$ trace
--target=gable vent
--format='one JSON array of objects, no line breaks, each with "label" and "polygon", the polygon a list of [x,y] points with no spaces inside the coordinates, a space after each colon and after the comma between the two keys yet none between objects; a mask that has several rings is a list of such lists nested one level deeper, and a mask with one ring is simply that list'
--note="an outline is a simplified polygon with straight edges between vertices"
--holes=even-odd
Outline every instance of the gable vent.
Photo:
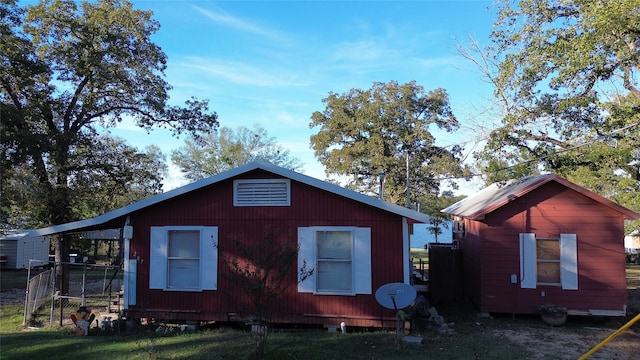
[{"label": "gable vent", "polygon": [[289,179],[243,179],[234,181],[234,206],[290,206],[290,183]]}]

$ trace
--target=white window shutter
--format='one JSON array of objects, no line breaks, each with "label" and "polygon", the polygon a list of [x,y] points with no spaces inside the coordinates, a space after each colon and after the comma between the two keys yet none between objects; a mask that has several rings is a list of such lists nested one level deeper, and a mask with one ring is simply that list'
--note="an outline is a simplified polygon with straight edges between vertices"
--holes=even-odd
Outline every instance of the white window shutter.
[{"label": "white window shutter", "polygon": [[535,234],[531,233],[519,233],[520,249],[520,287],[523,288],[535,289],[537,281],[537,268],[536,263],[537,259],[536,252],[536,241]]},{"label": "white window shutter", "polygon": [[167,271],[167,241],[166,232],[163,227],[151,227],[150,232],[150,260],[149,289],[166,289]]},{"label": "white window shutter", "polygon": [[202,279],[201,288],[203,290],[217,290],[217,280],[218,258],[218,227],[203,227],[201,235],[200,250],[200,272],[201,270],[200,278]]},{"label": "white window shutter", "polygon": [[576,234],[560,234],[560,251],[561,279],[562,289],[567,290],[578,290],[578,277],[577,254],[577,239]]},{"label": "white window shutter", "polygon": [[356,228],[354,232],[354,266],[355,294],[372,294],[372,281],[371,240],[371,228]]},{"label": "white window shutter", "polygon": [[308,292],[315,293],[316,285],[316,275],[317,271],[316,266],[315,244],[314,237],[314,231],[312,227],[298,227],[298,242],[299,246],[298,257],[298,265],[296,273],[299,275],[299,271],[306,262],[306,270],[314,269],[313,274],[305,279],[304,281],[298,283],[298,292],[306,293]]}]

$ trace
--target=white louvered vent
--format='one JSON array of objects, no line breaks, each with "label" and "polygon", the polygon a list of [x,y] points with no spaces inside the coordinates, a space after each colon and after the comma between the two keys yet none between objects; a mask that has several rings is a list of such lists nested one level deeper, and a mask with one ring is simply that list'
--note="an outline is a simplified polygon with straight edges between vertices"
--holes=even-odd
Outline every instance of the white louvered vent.
[{"label": "white louvered vent", "polygon": [[234,206],[290,206],[290,183],[289,179],[243,179],[234,181]]}]

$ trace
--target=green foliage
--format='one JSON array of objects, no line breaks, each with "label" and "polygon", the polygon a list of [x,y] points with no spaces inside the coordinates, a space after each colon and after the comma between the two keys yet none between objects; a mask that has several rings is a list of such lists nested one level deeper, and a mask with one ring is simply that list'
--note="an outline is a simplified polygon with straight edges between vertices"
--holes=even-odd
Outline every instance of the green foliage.
[{"label": "green foliage", "polygon": [[496,60],[497,70],[484,72],[495,86],[495,96],[502,101],[504,115],[501,127],[493,131],[482,154],[478,155],[489,182],[535,174],[540,171],[555,172],[635,210],[640,210],[640,106],[640,92],[638,80],[640,69],[640,0],[593,1],[589,0],[557,1],[522,0],[518,1],[503,0],[491,38],[494,46],[487,49],[482,58]]},{"label": "green foliage", "polygon": [[554,314],[566,314],[568,310],[567,309],[566,307],[560,306],[553,304],[543,304],[538,307],[538,309],[541,313]]},{"label": "green foliage", "polygon": [[451,191],[446,191],[440,195],[428,194],[419,198],[420,210],[430,216],[430,221],[428,225],[428,229],[435,237],[436,242],[438,242],[438,235],[442,234],[441,226],[446,224],[450,217],[449,215],[441,212],[441,210],[458,201],[464,198],[466,196],[454,196]]},{"label": "green foliage", "polygon": [[[30,183],[29,193],[14,197],[11,203],[1,205],[3,212],[25,205],[24,199],[36,197],[44,206],[36,207],[36,222],[47,224],[67,223],[88,214],[100,212],[133,194],[159,191],[159,178],[164,167],[157,149],[144,154],[125,145],[119,140],[99,136],[100,128],[117,126],[125,118],[148,131],[155,127],[166,127],[176,134],[190,132],[196,137],[217,127],[217,114],[209,112],[207,101],[188,100],[183,107],[168,105],[170,85],[163,79],[167,56],[150,39],[159,28],[150,11],[137,10],[126,0],[101,0],[93,2],[78,2],[70,0],[44,0],[37,4],[21,9],[12,1],[2,3],[2,40],[0,54],[0,109],[2,115],[1,168],[2,174],[12,176],[15,168],[23,172],[16,179]],[[82,196],[96,183],[105,189],[127,194],[110,203],[101,203],[98,210]],[[56,252],[65,260],[68,243],[56,239]],[[105,173],[111,176],[102,183]],[[143,170],[147,165],[154,168]]]},{"label": "green foliage", "polygon": [[326,172],[350,177],[349,186],[363,192],[376,193],[379,185],[378,174],[385,173],[384,188],[385,200],[400,204],[406,203],[407,183],[406,169],[407,155],[409,160],[410,193],[412,202],[425,193],[437,192],[443,179],[451,176],[458,177],[466,174],[460,160],[461,148],[456,146],[449,149],[435,145],[435,139],[430,131],[436,128],[450,132],[456,130],[459,125],[450,108],[448,95],[444,89],[438,89],[425,93],[422,87],[412,82],[402,85],[392,81],[388,83],[375,83],[369,90],[353,89],[341,95],[332,93],[322,101],[327,105],[324,111],[312,113],[310,127],[318,127],[318,133],[311,137],[311,144],[319,161],[325,166]]},{"label": "green foliage", "polygon": [[188,139],[184,146],[172,152],[171,158],[174,163],[179,166],[187,178],[195,181],[242,165],[255,160],[263,160],[279,166],[293,170],[299,170],[303,164],[296,158],[290,155],[289,151],[277,144],[275,138],[269,136],[264,128],[257,124],[251,129],[241,126],[234,130],[227,127],[221,127],[218,131],[204,135],[197,139]]}]

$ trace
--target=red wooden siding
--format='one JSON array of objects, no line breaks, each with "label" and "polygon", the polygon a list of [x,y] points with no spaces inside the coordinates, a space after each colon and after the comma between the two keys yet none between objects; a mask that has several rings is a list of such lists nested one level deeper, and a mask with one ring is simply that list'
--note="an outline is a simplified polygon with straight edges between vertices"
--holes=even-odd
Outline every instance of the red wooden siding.
[{"label": "red wooden siding", "polygon": [[[626,303],[626,289],[623,240],[623,218],[621,214],[555,182],[550,182],[486,215],[483,221],[468,221],[466,238],[461,243],[465,257],[465,266],[472,266],[464,272],[472,278],[466,289],[473,300],[478,303],[482,312],[537,313],[537,307],[544,303],[553,303],[565,306],[571,310],[582,311],[593,309],[621,311]],[[578,290],[563,290],[557,286],[539,286],[535,289],[524,289],[510,283],[511,274],[520,274],[519,233],[535,233],[536,237],[558,238],[561,233],[577,234],[578,272]],[[479,291],[473,284],[477,278]]]},{"label": "red wooden siding", "polygon": [[476,305],[480,306],[480,277],[482,272],[481,265],[481,259],[479,255],[481,251],[481,240],[478,234],[481,223],[472,221],[465,220],[465,236],[459,241],[459,245],[462,250],[462,255],[464,287],[464,292],[466,296],[473,301]]},{"label": "red wooden siding", "polygon": [[[233,238],[248,242],[263,240],[267,228],[278,229],[280,241],[297,241],[297,227],[316,226],[354,226],[371,228],[372,292],[385,283],[403,281],[402,217],[385,212],[295,181],[291,181],[291,206],[275,207],[233,207],[233,180],[228,180],[145,209],[131,216],[134,227],[134,235],[130,247],[130,258],[138,259],[137,274],[137,305],[130,307],[131,316],[181,320],[207,320],[226,321],[232,312],[242,316],[245,310],[237,308],[239,301],[232,301],[224,293],[231,292],[235,298],[243,296],[235,284],[229,284],[220,273],[224,269],[220,260],[218,268],[218,290],[198,292],[175,292],[149,289],[149,260],[150,237],[149,230],[151,226],[164,226],[193,225],[218,227],[219,257],[234,255]],[[395,314],[387,309],[382,312],[373,295],[342,296],[318,295],[297,292],[296,270],[294,265],[287,276],[291,285],[285,293],[274,317],[276,321],[303,323],[333,324],[342,321],[354,326],[380,326],[381,313],[385,320],[385,326],[393,325]],[[267,172],[256,171],[244,175],[243,178],[265,178],[274,176]]]}]

